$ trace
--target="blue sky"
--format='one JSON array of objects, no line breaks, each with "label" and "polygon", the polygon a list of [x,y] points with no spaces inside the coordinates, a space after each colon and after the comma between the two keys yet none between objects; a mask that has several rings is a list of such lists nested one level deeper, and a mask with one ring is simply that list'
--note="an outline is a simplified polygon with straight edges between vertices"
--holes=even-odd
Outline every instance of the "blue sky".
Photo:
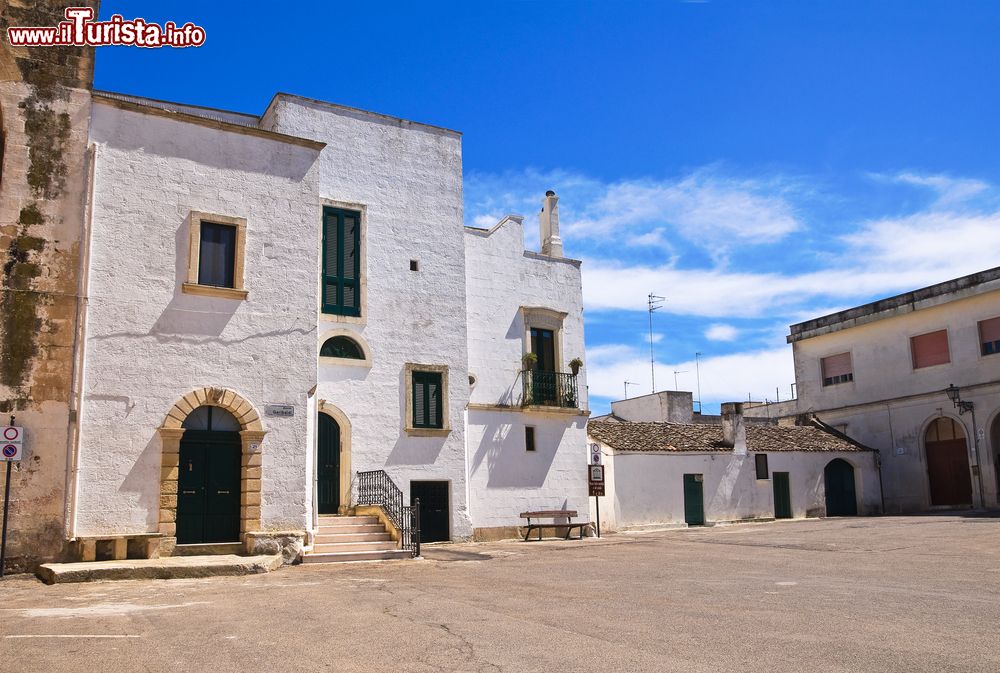
[{"label": "blue sky", "polygon": [[672,388],[696,389],[694,354],[700,355],[701,386],[706,412],[731,399],[788,397],[793,376],[786,327],[792,322],[1000,264],[1000,89],[996,85],[1000,62],[1000,2],[725,2],[554,2],[288,3],[282,13],[261,2],[104,2],[101,14],[196,23],[207,28],[206,46],[189,50],[99,48],[95,86],[140,95],[259,113],[277,89],[454,128],[463,131],[467,224],[490,225],[507,212],[523,213],[532,226],[545,189],[557,190],[567,254],[584,260],[588,371],[593,409],[601,413],[631,380],[630,395],[650,392],[647,293],[668,297],[654,320],[657,389]]}]

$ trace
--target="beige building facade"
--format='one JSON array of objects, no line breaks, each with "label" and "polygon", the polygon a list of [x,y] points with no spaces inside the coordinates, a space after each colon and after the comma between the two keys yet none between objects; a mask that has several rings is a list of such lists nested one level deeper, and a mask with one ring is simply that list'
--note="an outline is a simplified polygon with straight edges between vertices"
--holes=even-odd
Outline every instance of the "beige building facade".
[{"label": "beige building facade", "polygon": [[1000,455],[1000,268],[995,268],[793,325],[787,338],[793,347],[797,394],[796,400],[747,409],[747,416],[789,419],[810,412],[855,440],[880,450],[886,513],[910,512],[941,508],[990,508],[998,506]]}]

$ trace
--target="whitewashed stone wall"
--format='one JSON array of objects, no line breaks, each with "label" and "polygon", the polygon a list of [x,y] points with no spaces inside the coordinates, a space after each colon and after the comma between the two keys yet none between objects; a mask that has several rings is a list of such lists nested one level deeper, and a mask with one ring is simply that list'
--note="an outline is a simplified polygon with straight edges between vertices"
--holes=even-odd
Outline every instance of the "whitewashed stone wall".
[{"label": "whitewashed stone wall", "polygon": [[[508,217],[488,232],[467,228],[465,236],[469,334],[469,371],[477,380],[472,390],[468,418],[468,462],[471,514],[475,528],[508,528],[524,523],[518,516],[520,512],[539,509],[577,509],[583,518],[587,510],[586,369],[580,371],[578,383],[581,413],[572,414],[521,410],[522,382],[520,377],[523,353],[529,350],[521,307],[540,307],[566,313],[562,328],[560,372],[569,372],[568,361],[577,357],[584,359],[582,288],[579,261],[544,257],[524,250],[521,218]],[[536,452],[526,452],[524,426],[535,426]]]},{"label": "whitewashed stone wall", "polygon": [[[305,529],[308,516],[306,488],[308,434],[307,393],[316,381],[316,321],[319,218],[317,150],[296,145],[95,104],[90,139],[97,145],[90,279],[76,535],[157,531],[161,443],[156,431],[174,402],[192,389],[211,386],[233,389],[256,406],[268,431],[262,445],[262,524],[265,529]],[[188,215],[191,210],[247,218],[245,279],[250,299],[243,301],[182,294],[188,261]],[[292,403],[297,411],[292,418],[264,418],[265,403]]]},{"label": "whitewashed stone wall", "polygon": [[[729,453],[634,453],[616,452],[602,444],[606,469],[606,496],[601,499],[602,529],[613,530],[638,526],[661,524],[685,524],[683,474],[703,474],[705,518],[707,522],[774,517],[773,480],[756,480],[754,454],[739,456]],[[880,494],[874,454],[867,452],[771,452],[767,454],[769,472],[789,472],[793,517],[817,516],[825,513],[824,467],[832,460],[841,458],[854,466],[859,514],[877,514],[880,510]]]},{"label": "whitewashed stone wall", "polygon": [[[461,148],[459,133],[306,99],[278,95],[265,116],[264,125],[271,130],[328,143],[321,156],[320,196],[335,204],[364,210],[363,271],[366,298],[360,321],[318,313],[317,346],[331,332],[342,329],[361,335],[372,353],[370,367],[320,364],[317,398],[340,409],[350,419],[352,472],[384,468],[409,498],[410,480],[440,480],[450,482],[452,539],[471,535],[465,477],[465,442],[464,413],[468,398]],[[405,434],[404,364],[446,365],[449,369],[449,422],[452,432],[446,437],[415,437]],[[419,271],[410,271],[410,260],[418,260]],[[319,250],[319,233],[312,244]]]}]

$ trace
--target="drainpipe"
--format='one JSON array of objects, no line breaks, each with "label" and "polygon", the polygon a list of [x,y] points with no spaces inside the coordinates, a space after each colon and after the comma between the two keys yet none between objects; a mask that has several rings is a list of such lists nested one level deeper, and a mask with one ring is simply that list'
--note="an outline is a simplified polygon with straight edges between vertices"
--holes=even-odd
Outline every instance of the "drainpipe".
[{"label": "drainpipe", "polygon": [[85,190],[84,217],[80,256],[80,270],[76,298],[76,327],[73,343],[73,360],[71,377],[70,414],[72,429],[67,439],[68,447],[68,467],[65,485],[64,535],[67,540],[76,539],[77,509],[80,447],[82,435],[81,427],[82,422],[86,333],[86,324],[89,302],[89,278],[96,160],[98,155],[98,144],[92,144],[87,151],[87,181]]}]

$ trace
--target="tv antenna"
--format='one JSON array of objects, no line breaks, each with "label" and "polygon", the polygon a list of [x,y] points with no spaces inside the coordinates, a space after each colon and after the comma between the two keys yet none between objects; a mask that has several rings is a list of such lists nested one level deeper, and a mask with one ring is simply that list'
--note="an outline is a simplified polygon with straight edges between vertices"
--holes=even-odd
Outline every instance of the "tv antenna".
[{"label": "tv antenna", "polygon": [[649,292],[648,299],[649,327],[650,357],[651,363],[651,385],[652,391],[655,395],[656,390],[655,385],[655,365],[653,347],[653,337],[652,320],[653,312],[661,308],[663,303],[666,301],[665,297],[659,296]]}]

